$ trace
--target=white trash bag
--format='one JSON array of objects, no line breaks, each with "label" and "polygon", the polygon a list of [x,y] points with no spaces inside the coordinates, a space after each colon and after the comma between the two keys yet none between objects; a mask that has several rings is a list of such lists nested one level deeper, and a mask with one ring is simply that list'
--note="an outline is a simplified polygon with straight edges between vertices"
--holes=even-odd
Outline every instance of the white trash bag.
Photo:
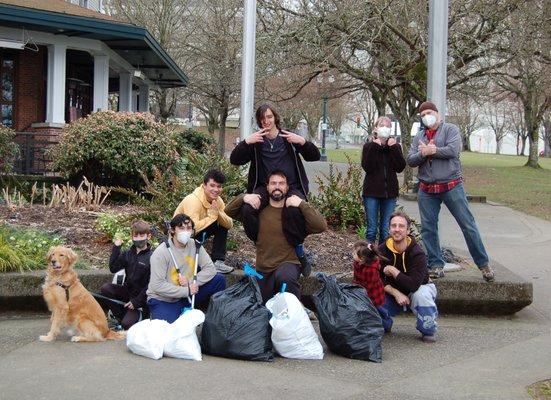
[{"label": "white trash bag", "polygon": [[170,339],[170,324],[163,320],[154,320],[146,319],[135,324],[128,330],[126,338],[126,343],[129,350],[136,354],[154,359],[160,359],[163,355],[163,351],[167,341]]},{"label": "white trash bag", "polygon": [[318,337],[306,312],[301,302],[291,293],[284,292],[277,294],[267,302],[266,307],[271,311],[272,316],[269,322],[272,327],[272,333],[271,337],[274,348],[280,355],[287,358],[304,359],[323,359],[324,353]]},{"label": "white trash bag", "polygon": [[171,324],[170,328],[171,334],[169,339],[164,348],[164,355],[170,357],[200,361],[202,360],[201,348],[197,337],[196,330],[197,326],[204,322],[206,316],[202,311],[195,309],[185,311],[176,321]]}]

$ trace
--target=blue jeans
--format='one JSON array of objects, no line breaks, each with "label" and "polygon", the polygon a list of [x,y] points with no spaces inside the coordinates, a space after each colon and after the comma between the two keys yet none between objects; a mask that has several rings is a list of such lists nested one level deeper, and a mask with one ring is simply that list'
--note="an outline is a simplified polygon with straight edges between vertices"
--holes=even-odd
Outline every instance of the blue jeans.
[{"label": "blue jeans", "polygon": [[[183,309],[190,306],[190,303],[187,298],[180,299],[175,302],[167,302],[152,298],[147,301],[150,311],[150,319],[160,319],[165,320],[170,323],[174,322],[181,314]],[[226,283],[224,276],[218,272],[210,281],[200,286],[195,298],[195,304],[196,306],[209,301],[211,296],[216,293],[225,289]]]},{"label": "blue jeans", "polygon": [[396,205],[396,198],[387,198],[363,197],[366,220],[366,240],[374,244],[377,237],[377,230],[379,230],[379,243],[381,243],[389,236],[389,223],[390,217],[393,212]]},{"label": "blue jeans", "polygon": [[427,251],[429,268],[443,267],[445,263],[439,241],[438,226],[439,213],[443,202],[457,222],[461,229],[467,245],[470,254],[476,265],[480,268],[488,265],[489,259],[485,249],[477,226],[469,207],[463,185],[464,184],[460,184],[445,193],[431,194],[427,193],[422,190],[418,191],[418,203],[421,219],[421,232],[423,243]]}]

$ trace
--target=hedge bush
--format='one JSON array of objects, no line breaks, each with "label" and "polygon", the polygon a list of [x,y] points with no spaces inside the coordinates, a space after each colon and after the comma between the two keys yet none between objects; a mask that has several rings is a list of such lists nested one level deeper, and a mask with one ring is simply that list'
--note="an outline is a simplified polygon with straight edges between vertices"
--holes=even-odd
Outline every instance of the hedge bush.
[{"label": "hedge bush", "polygon": [[4,125],[0,124],[0,172],[6,173],[11,171],[13,167],[13,163],[15,159],[19,153],[19,148],[15,142],[13,141],[15,137],[15,131],[8,127]]},{"label": "hedge bush", "polygon": [[94,184],[117,186],[138,189],[143,185],[142,175],[152,178],[154,167],[165,170],[178,159],[176,133],[172,127],[156,122],[150,113],[124,113],[109,111],[104,111],[91,114],[68,125],[61,135],[59,144],[52,149],[53,169],[63,174],[65,178],[73,180],[85,176]]}]

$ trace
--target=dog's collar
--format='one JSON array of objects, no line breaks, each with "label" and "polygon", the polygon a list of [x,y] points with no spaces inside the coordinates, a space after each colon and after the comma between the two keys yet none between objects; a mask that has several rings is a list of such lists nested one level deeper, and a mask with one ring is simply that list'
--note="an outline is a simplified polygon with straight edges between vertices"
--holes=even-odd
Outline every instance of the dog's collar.
[{"label": "dog's collar", "polygon": [[65,290],[66,296],[66,300],[69,301],[69,289],[71,285],[66,285],[61,282],[58,281],[54,283],[58,286],[59,286]]}]

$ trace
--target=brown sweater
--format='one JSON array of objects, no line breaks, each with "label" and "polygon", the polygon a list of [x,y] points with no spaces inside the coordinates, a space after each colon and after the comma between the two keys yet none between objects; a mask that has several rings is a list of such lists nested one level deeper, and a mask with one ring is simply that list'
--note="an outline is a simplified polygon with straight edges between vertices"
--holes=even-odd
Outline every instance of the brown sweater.
[{"label": "brown sweater", "polygon": [[[270,272],[279,267],[282,263],[287,262],[299,264],[294,247],[289,244],[285,238],[282,227],[282,208],[277,208],[269,205],[260,211],[259,218],[259,228],[258,239],[256,245],[256,267],[259,271],[266,272]],[[307,234],[321,233],[327,229],[327,224],[324,217],[306,201],[301,201],[299,208],[306,220],[306,228]],[[229,203],[226,207],[227,214],[233,218],[238,218],[240,209],[243,204],[243,199],[244,195],[240,195]]]}]

